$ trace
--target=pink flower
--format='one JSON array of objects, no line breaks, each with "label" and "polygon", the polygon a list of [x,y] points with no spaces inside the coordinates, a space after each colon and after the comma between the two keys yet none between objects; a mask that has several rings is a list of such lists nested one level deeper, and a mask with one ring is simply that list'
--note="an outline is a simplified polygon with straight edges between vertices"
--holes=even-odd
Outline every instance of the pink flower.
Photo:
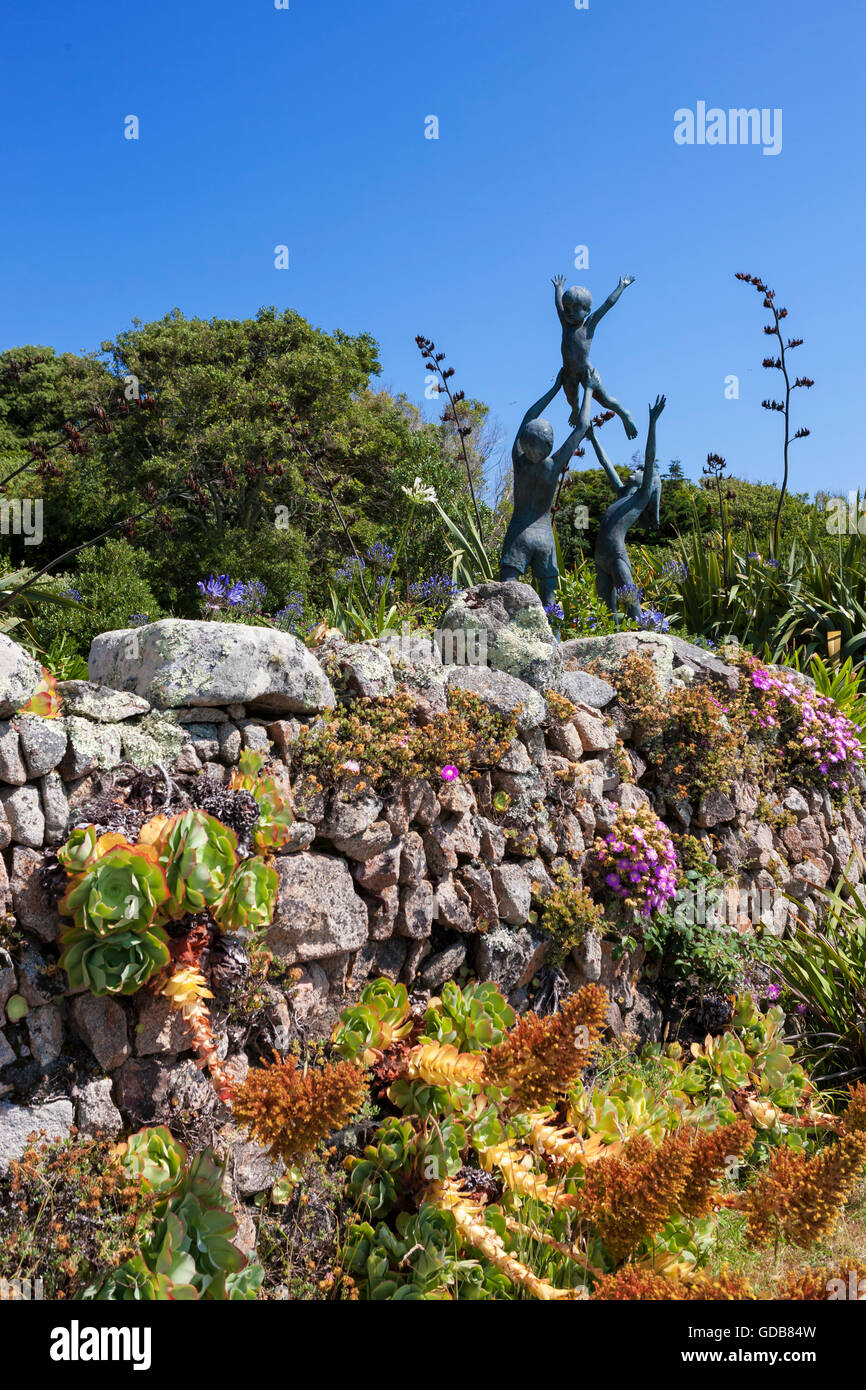
[{"label": "pink flower", "polygon": [[356,760],[350,759],[345,762],[341,765],[342,769],[354,774],[360,773],[360,765]]},{"label": "pink flower", "polygon": [[456,766],[448,764],[443,766],[441,770],[441,776],[444,781],[451,782],[459,778],[459,770]]}]

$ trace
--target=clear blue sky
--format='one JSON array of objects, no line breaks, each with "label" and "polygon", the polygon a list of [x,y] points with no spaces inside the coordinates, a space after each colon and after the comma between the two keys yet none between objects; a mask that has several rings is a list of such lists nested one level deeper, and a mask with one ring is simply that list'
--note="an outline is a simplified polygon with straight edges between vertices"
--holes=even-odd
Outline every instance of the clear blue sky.
[{"label": "clear blue sky", "polygon": [[[805,491],[863,486],[864,310],[863,76],[866,12],[862,0],[690,0],[593,0],[580,12],[570,0],[463,0],[451,6],[407,0],[291,0],[287,12],[266,0],[160,0],[144,5],[36,0],[4,8],[0,25],[4,216],[0,230],[0,348],[40,342],[62,350],[93,350],[136,317],[147,321],[177,305],[188,316],[247,317],[263,304],[294,307],[321,328],[369,331],[380,341],[384,383],[421,402],[425,378],[413,335],[431,335],[458,369],[458,385],[489,403],[508,443],[523,411],[551,382],[558,367],[559,337],[550,279],[558,270],[602,299],[625,271],[638,276],[596,337],[594,360],[606,383],[646,427],[646,403],[662,390],[669,398],[659,435],[659,458],[679,457],[693,478],[710,450],[726,455],[731,471],[756,480],[778,477],[781,419],[760,409],[777,376],[761,369],[764,312],[754,291],[732,279],[736,269],[763,274],[790,310],[790,332],[807,340],[794,362],[817,386],[797,394],[798,418],[814,435],[794,446],[792,484]],[[758,146],[677,146],[674,111],[708,106],[783,109],[783,151],[767,157]],[[626,462],[632,450],[616,421],[604,433],[616,462]],[[560,439],[568,415],[562,396],[549,412]],[[290,270],[274,269],[274,246],[290,246]],[[124,117],[140,118],[140,140],[124,140]],[[589,270],[572,268],[577,244],[589,246]],[[724,399],[728,374],[740,377],[740,400]],[[426,116],[439,117],[440,139],[424,139]]]}]

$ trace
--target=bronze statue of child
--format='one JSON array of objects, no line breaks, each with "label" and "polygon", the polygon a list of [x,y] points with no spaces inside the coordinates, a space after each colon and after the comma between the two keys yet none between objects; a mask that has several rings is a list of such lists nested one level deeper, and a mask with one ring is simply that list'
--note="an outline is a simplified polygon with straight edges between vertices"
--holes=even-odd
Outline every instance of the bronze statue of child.
[{"label": "bronze statue of child", "polygon": [[625,542],[628,530],[646,511],[650,511],[650,519],[658,528],[661,484],[656,455],[656,422],[665,407],[665,396],[658,396],[654,404],[649,407],[649,426],[643,470],[637,470],[627,483],[623,484],[596,436],[591,422],[587,432],[599,461],[617,493],[617,498],[608,509],[601,524],[595,547],[596,583],[599,596],[618,621],[618,595],[622,595],[629,616],[639,620],[641,613]]},{"label": "bronze statue of child", "polygon": [[546,608],[553,600],[557,591],[559,576],[551,513],[561,478],[581,440],[590,428],[593,390],[587,387],[575,428],[556,452],[552,453],[554,434],[549,421],[539,417],[563,385],[564,374],[561,369],[552,388],[528,410],[518,430],[512,449],[514,492],[513,514],[505,536],[500,565],[501,581],[518,580],[529,569],[538,582],[542,602]]},{"label": "bronze statue of child", "polygon": [[638,431],[631,414],[606,391],[597,372],[589,360],[590,346],[598,323],[619,299],[624,289],[634,282],[634,276],[628,275],[621,277],[616,288],[595,312],[591,312],[592,300],[590,292],[581,286],[574,286],[563,292],[565,277],[560,274],[553,279],[556,306],[562,329],[563,386],[567,400],[572,407],[570,423],[576,427],[579,417],[579,388],[591,389],[596,402],[604,408],[615,412],[622,419],[628,439],[637,437]]}]

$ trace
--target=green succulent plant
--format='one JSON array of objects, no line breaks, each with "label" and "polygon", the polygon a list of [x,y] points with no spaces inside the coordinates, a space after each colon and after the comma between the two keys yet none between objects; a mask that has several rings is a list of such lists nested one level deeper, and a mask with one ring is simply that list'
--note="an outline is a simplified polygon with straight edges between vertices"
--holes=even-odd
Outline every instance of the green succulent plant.
[{"label": "green succulent plant", "polygon": [[173,1190],[178,1184],[184,1172],[187,1155],[185,1147],[176,1141],[165,1126],[142,1129],[129,1138],[123,1162],[129,1173],[140,1181],[145,1190],[165,1194]]},{"label": "green succulent plant", "polygon": [[498,1044],[507,1030],[514,1025],[516,1016],[493,982],[473,983],[462,989],[452,981],[444,985],[439,999],[432,999],[425,1015],[424,1030],[425,1036],[441,1042],[453,1044],[461,1051],[478,1052]]},{"label": "green succulent plant", "polygon": [[200,809],[194,809],[179,816],[167,826],[158,843],[160,861],[165,870],[170,898],[165,910],[172,920],[213,907],[219,903],[238,864],[237,839],[234,831]]},{"label": "green succulent plant", "polygon": [[84,873],[95,855],[97,842],[99,837],[96,825],[91,824],[74,828],[65,844],[57,852],[58,861],[71,877],[76,877]]},{"label": "green succulent plant", "polygon": [[232,1241],[238,1230],[229,1200],[222,1191],[223,1167],[208,1148],[196,1156],[187,1167],[185,1151],[164,1127],[141,1130],[130,1142],[123,1161],[131,1177],[139,1179],[146,1187],[164,1195],[154,1210],[152,1226],[140,1233],[139,1252],[84,1292],[84,1299],[103,1301],[150,1301],[253,1300],[265,1275],[261,1266],[251,1263]]},{"label": "green succulent plant", "polygon": [[[118,931],[146,933],[155,921],[158,911],[168,898],[166,876],[159,863],[155,852],[150,846],[134,846],[122,842],[88,865],[57,906],[61,915],[72,917],[76,929],[103,936]],[[83,846],[86,841],[82,838],[76,844]]]},{"label": "green succulent plant", "polygon": [[263,773],[265,759],[264,754],[247,749],[241,754],[238,771],[233,773],[229,785],[232,790],[245,790],[251,793],[259,806],[260,814],[253,831],[253,843],[260,852],[274,851],[288,843],[294,818],[289,802],[274,777]]},{"label": "green succulent plant", "polygon": [[67,973],[72,991],[88,989],[95,995],[134,994],[156,973],[167,965],[170,959],[165,931],[155,926],[147,931],[119,927],[107,933],[97,934],[87,929],[74,927],[62,933],[60,965]]},{"label": "green succulent plant", "polygon": [[222,931],[236,931],[242,928],[253,930],[269,926],[273,918],[278,888],[278,877],[273,867],[258,857],[243,861],[233,873],[219,902],[213,909],[214,918]]},{"label": "green succulent plant", "polygon": [[375,981],[365,987],[357,1004],[343,1011],[331,1037],[336,1052],[347,1060],[360,1060],[367,1066],[393,1043],[408,1036],[413,1026],[406,987],[383,978]]}]

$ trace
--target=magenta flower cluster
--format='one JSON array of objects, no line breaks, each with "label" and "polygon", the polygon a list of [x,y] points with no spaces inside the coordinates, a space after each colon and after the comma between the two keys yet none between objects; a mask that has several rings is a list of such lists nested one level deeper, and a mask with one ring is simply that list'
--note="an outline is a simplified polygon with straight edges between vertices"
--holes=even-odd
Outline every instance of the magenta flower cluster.
[{"label": "magenta flower cluster", "polygon": [[649,917],[654,910],[662,910],[677,893],[677,863],[675,849],[666,826],[651,810],[644,808],[636,810],[620,810],[609,835],[595,841],[595,859],[607,888],[642,916]]},{"label": "magenta flower cluster", "polygon": [[863,749],[859,738],[860,728],[841,713],[833,700],[798,684],[793,678],[780,676],[755,662],[751,672],[752,687],[760,694],[758,702],[749,712],[761,728],[778,730],[789,750],[801,750],[805,764],[827,779],[829,787],[834,790],[844,789],[850,784],[855,765],[863,761]]}]

